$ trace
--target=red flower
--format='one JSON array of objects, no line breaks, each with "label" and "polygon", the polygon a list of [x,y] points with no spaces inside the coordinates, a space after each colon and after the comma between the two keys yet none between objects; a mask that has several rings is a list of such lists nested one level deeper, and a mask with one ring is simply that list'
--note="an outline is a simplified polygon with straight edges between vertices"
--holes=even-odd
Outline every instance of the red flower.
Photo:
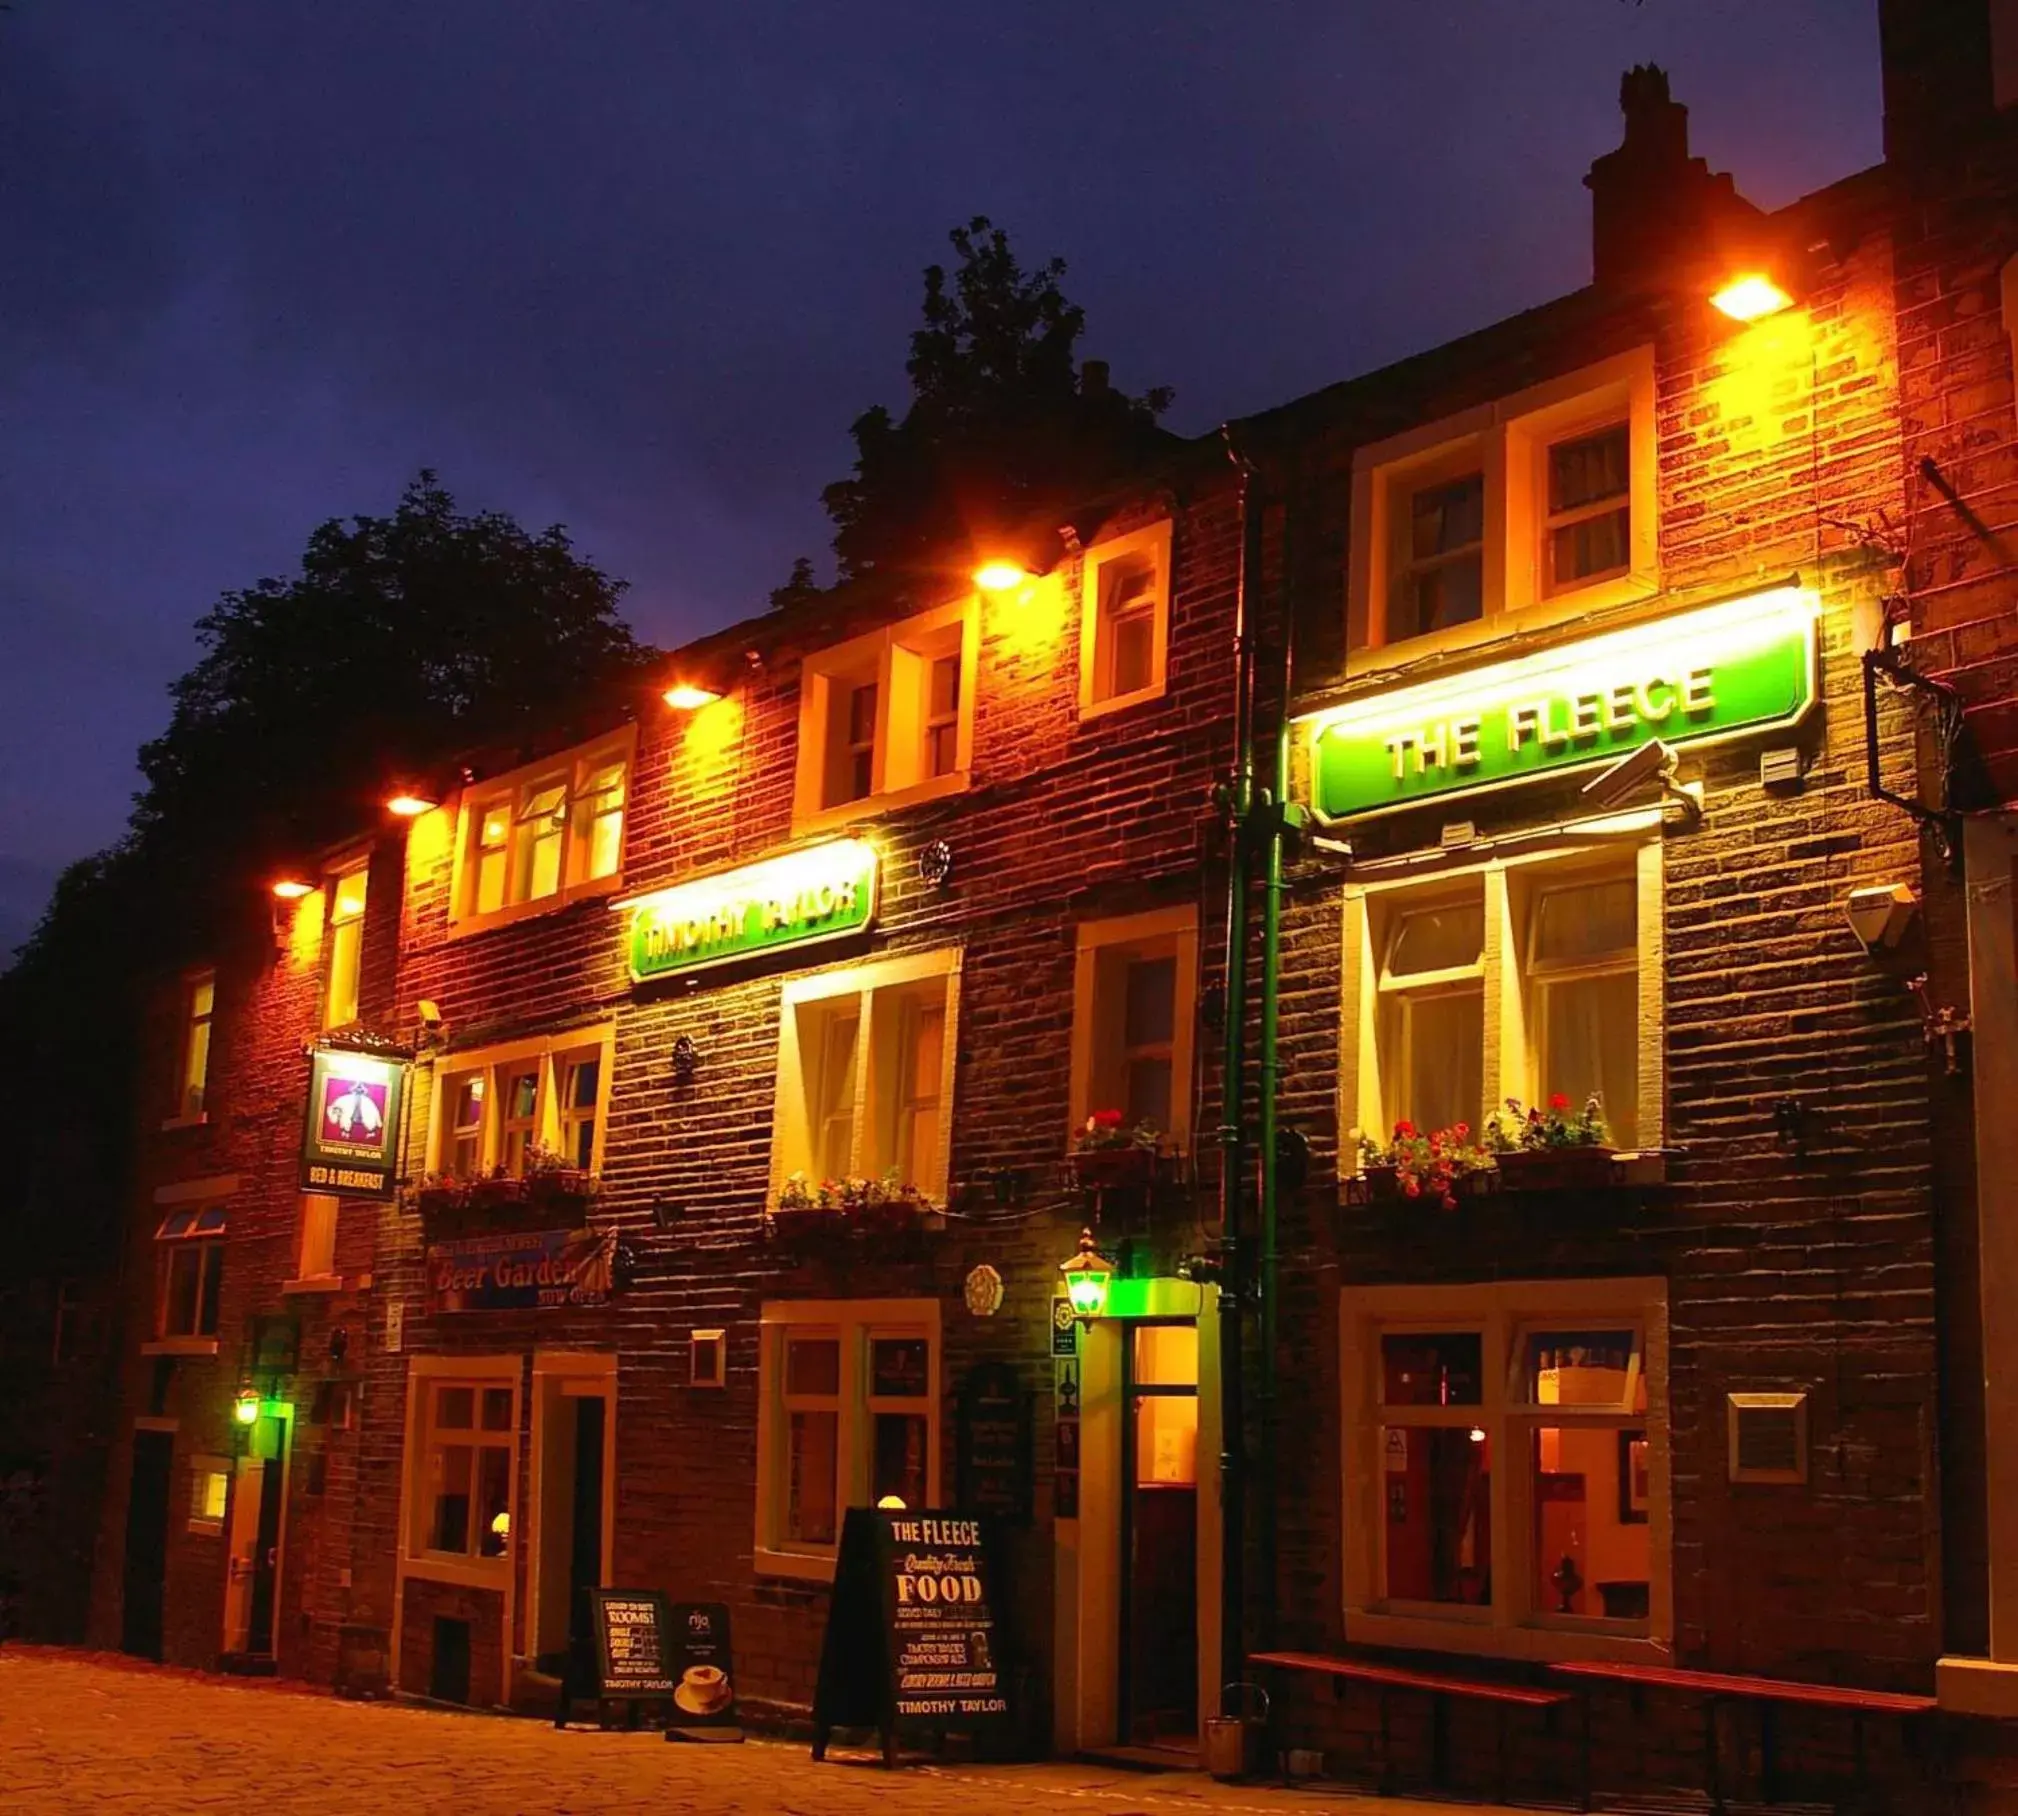
[{"label": "red flower", "polygon": [[1570,1100],[1568,1096],[1559,1092],[1551,1094],[1548,1106],[1553,1110],[1559,1112],[1566,1111],[1570,1106]]},{"label": "red flower", "polygon": [[1454,1125],[1452,1132],[1461,1141],[1469,1135],[1470,1129],[1468,1124],[1462,1121]]},{"label": "red flower", "polygon": [[1117,1109],[1103,1109],[1094,1112],[1090,1120],[1096,1128],[1105,1130],[1119,1128],[1123,1120],[1122,1112]]},{"label": "red flower", "polygon": [[1404,1195],[1410,1198],[1417,1198],[1420,1194],[1420,1186],[1418,1181],[1412,1174],[1404,1177],[1402,1184]]},{"label": "red flower", "polygon": [[1414,1138],[1417,1133],[1416,1127],[1412,1121],[1403,1120],[1396,1123],[1394,1131],[1397,1138]]}]

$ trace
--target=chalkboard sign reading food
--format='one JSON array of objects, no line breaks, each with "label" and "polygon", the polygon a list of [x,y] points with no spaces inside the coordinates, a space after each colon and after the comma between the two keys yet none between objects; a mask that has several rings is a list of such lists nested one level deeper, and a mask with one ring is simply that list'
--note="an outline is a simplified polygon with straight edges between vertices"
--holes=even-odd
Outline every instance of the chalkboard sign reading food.
[{"label": "chalkboard sign reading food", "polygon": [[729,1609],[723,1604],[675,1603],[670,1610],[670,1675],[676,1683],[666,1733],[668,1741],[682,1739],[740,1741],[742,1737],[735,1697]]},{"label": "chalkboard sign reading food", "polygon": [[1004,1687],[1003,1641],[996,1612],[990,1521],[960,1512],[857,1509],[846,1514],[814,1705],[814,1758],[822,1758],[834,1727],[873,1727],[881,1730],[885,1763],[895,1764],[900,1735],[959,1729],[987,1741],[1006,1733],[1011,1712]]}]

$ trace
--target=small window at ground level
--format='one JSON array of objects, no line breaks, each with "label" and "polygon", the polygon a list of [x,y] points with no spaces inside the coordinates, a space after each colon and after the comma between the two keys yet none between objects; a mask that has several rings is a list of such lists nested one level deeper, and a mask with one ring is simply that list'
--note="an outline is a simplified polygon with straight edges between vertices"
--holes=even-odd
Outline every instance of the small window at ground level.
[{"label": "small window at ground level", "polygon": [[191,1458],[189,1524],[191,1530],[219,1532],[227,1510],[230,1482],[230,1464],[227,1458],[209,1455],[196,1455]]}]

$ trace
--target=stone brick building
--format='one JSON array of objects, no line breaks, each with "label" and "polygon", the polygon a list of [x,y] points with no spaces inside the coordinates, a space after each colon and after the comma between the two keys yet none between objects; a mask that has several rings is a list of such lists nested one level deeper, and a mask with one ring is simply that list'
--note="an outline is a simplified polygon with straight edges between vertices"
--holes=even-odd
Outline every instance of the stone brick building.
[{"label": "stone brick building", "polygon": [[[584,1583],[647,1584],[731,1605],[744,1698],[781,1715],[809,1702],[841,1508],[890,1496],[1003,1514],[1028,1742],[1060,1749],[1190,1743],[1248,1646],[1457,1659],[1489,1679],[1608,1659],[1928,1693],[1995,1714],[2011,1510],[1993,1432],[2008,1383],[1992,1023],[2010,1035],[2009,970],[1986,970],[1991,918],[1869,777],[1931,802],[1944,745],[1910,674],[1963,687],[1985,752],[2011,710],[2002,556],[2012,385],[1998,277],[2014,243],[2007,122],[1975,75],[1994,9],[1976,4],[1929,37],[1887,6],[1889,161],[1768,216],[1688,154],[1686,116],[1654,69],[1627,75],[1624,144],[1592,166],[1595,283],[1554,303],[1246,421],[1034,538],[999,588],[969,579],[985,549],[948,551],[948,571],[745,622],[676,654],[666,689],[415,791],[417,815],[329,861],[273,938],[170,993],[160,1049],[180,1095],[199,1021],[211,1046],[201,1110],[153,1133],[130,1240],[154,1335],[131,1349],[93,1619],[107,1641],[484,1704],[541,1704]],[[1454,1703],[1448,1725],[1293,1670],[1273,1678],[1276,1741],[1345,1772],[1449,1763],[1484,1788],[1499,1757],[1490,1711]],[[1399,1122],[1480,1138],[1495,1107],[1598,1095],[1614,1159],[1503,1159],[1441,1209],[1359,1162]],[[1742,1775],[1748,1735],[1696,1698],[1597,1691],[1597,1783],[1611,1789],[1701,1781],[1706,1746]],[[1225,1362],[1212,1254],[1227,1184],[1265,1315],[1248,1351],[1247,1542],[1222,1545]],[[1225,967],[1242,655],[1253,658],[1262,786],[1307,808],[1267,934],[1267,815],[1252,816],[1239,977]],[[1122,1268],[1108,1314],[1058,1342],[1059,1268],[1085,1221]],[[1907,986],[1923,970],[1933,1003],[1976,993],[1975,1113]],[[1232,1001],[1260,1113],[1229,1183],[1220,1044]],[[1573,1782],[1578,1737],[1517,1719],[1507,1741],[1527,1782]],[[1824,1715],[1782,1723],[1789,1769],[1848,1769],[1848,1729]],[[1909,1809],[1919,1773],[1896,1728],[1874,1723],[1861,1764]],[[1151,1146],[1074,1152],[1099,1111],[1155,1128]]]}]

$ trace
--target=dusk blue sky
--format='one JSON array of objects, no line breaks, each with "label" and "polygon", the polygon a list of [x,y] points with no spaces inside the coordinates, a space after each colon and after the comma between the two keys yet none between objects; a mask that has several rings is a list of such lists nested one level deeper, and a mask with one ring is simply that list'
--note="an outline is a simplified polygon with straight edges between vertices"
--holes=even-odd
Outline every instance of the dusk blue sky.
[{"label": "dusk blue sky", "polygon": [[1191,433],[1386,362],[1586,282],[1588,163],[1619,141],[1618,74],[1657,59],[1690,109],[1695,149],[1772,207],[1878,159],[1876,0],[1004,0],[988,7],[919,0],[16,0],[0,18],[0,616],[0,926],[16,930],[59,866],[117,836],[135,781],[133,749],[166,721],[166,686],[196,655],[191,625],[221,590],[289,569],[317,521],[390,506],[415,468],[434,465],[462,502],[568,525],[584,552],[632,583],[628,609],[642,635],[665,644],[758,609],[797,553],[827,553],[819,487],[849,468],[848,422],[869,402],[904,403],[903,361],[926,263],[945,256],[948,226],[986,212],[1032,261],[1057,253],[1119,385],[1173,384],[1172,426]]}]

